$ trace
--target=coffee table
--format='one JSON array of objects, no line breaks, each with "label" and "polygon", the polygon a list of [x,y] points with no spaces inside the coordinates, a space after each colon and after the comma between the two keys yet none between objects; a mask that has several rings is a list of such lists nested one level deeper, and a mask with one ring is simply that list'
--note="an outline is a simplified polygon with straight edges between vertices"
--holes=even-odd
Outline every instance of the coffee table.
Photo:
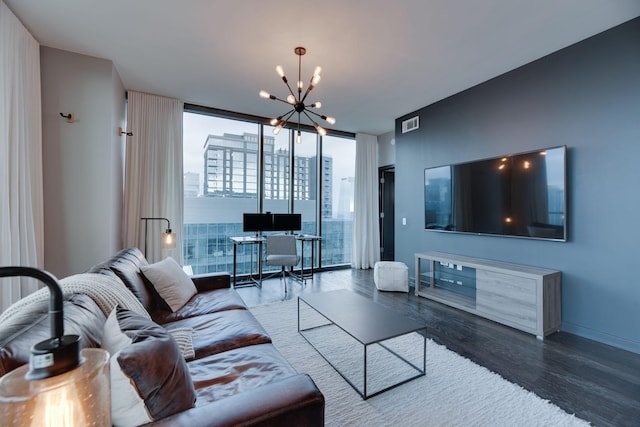
[{"label": "coffee table", "polygon": [[[426,370],[426,325],[387,308],[349,290],[332,291],[302,295],[298,297],[298,331],[314,348],[356,391],[363,399],[367,399],[424,375]],[[374,375],[388,374],[392,370],[390,365],[400,364],[404,374],[399,375],[394,372],[389,384],[379,385],[372,392],[367,388],[373,377],[369,378],[371,367]],[[352,369],[354,360],[360,360],[355,353],[360,347],[362,351],[362,365],[355,369],[356,374],[345,372]],[[395,348],[398,341],[408,339],[417,344]],[[417,359],[414,353],[407,357],[406,351],[413,353],[421,352],[421,358]],[[361,384],[359,377],[360,370],[363,374]],[[340,335],[344,335],[345,339],[337,337]],[[384,365],[375,367],[376,363]]]}]

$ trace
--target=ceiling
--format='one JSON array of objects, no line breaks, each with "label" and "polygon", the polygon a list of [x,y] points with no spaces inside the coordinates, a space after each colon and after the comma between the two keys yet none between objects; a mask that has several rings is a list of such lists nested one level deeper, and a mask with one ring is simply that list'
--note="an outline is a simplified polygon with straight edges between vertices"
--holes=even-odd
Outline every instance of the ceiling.
[{"label": "ceiling", "polygon": [[298,62],[293,48],[304,45],[308,52],[302,59],[302,80],[307,84],[316,65],[322,65],[322,79],[310,97],[323,102],[322,113],[336,117],[335,129],[379,135],[393,130],[396,118],[506,72],[640,15],[640,1],[636,0],[331,0],[320,1],[252,0],[3,0],[42,45],[112,60],[126,88],[181,99],[185,102],[266,117],[279,116],[287,110],[285,105],[257,97],[261,88],[283,98],[289,93],[275,71],[275,65],[282,65],[290,81],[296,81]]}]

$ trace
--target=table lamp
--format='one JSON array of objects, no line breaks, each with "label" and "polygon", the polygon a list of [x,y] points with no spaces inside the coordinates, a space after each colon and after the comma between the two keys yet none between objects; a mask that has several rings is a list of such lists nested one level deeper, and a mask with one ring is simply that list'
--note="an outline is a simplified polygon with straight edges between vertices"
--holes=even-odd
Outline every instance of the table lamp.
[{"label": "table lamp", "polygon": [[0,267],[0,277],[26,276],[41,280],[50,289],[49,314],[52,338],[35,344],[32,348],[29,364],[19,367],[0,378],[0,413],[2,417],[1,425],[12,426],[111,426],[109,359],[109,353],[102,349],[83,349],[80,353],[78,335],[63,335],[63,296],[62,291],[55,277],[46,271],[29,267]]}]

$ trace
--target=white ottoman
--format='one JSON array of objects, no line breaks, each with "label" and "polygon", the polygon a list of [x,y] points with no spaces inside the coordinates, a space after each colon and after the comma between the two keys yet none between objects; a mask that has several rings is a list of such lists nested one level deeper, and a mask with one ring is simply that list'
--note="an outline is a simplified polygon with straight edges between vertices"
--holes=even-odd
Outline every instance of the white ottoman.
[{"label": "white ottoman", "polygon": [[409,292],[409,270],[406,264],[401,262],[389,261],[380,261],[375,264],[374,269],[374,282],[378,290],[387,291],[396,291]]}]

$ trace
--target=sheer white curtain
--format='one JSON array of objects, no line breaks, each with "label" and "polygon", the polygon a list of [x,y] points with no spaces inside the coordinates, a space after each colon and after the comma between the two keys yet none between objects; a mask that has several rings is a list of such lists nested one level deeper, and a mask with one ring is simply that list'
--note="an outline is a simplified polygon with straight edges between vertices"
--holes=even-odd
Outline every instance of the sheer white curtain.
[{"label": "sheer white curtain", "polygon": [[[0,3],[0,102],[0,266],[18,265],[42,268],[44,251],[43,212],[41,96],[39,44],[4,3]],[[39,284],[32,279],[20,278],[4,278],[0,288],[0,312],[5,310],[10,304],[38,289]]]},{"label": "sheer white curtain", "polygon": [[161,217],[169,219],[172,230],[177,236],[175,249],[162,249],[161,236],[167,226],[166,221],[149,221],[146,245],[146,256],[149,262],[156,262],[169,255],[182,264],[183,194],[183,102],[179,100],[132,91],[128,91],[127,130],[134,134],[127,138],[125,174],[124,205],[124,242],[127,247],[135,246],[144,251],[145,245],[145,223],[139,219],[145,217]]},{"label": "sheer white curtain", "polygon": [[352,267],[360,269],[372,268],[380,258],[379,211],[378,187],[377,140],[376,136],[359,133],[356,136],[356,161],[354,187],[354,211],[352,257]]}]

